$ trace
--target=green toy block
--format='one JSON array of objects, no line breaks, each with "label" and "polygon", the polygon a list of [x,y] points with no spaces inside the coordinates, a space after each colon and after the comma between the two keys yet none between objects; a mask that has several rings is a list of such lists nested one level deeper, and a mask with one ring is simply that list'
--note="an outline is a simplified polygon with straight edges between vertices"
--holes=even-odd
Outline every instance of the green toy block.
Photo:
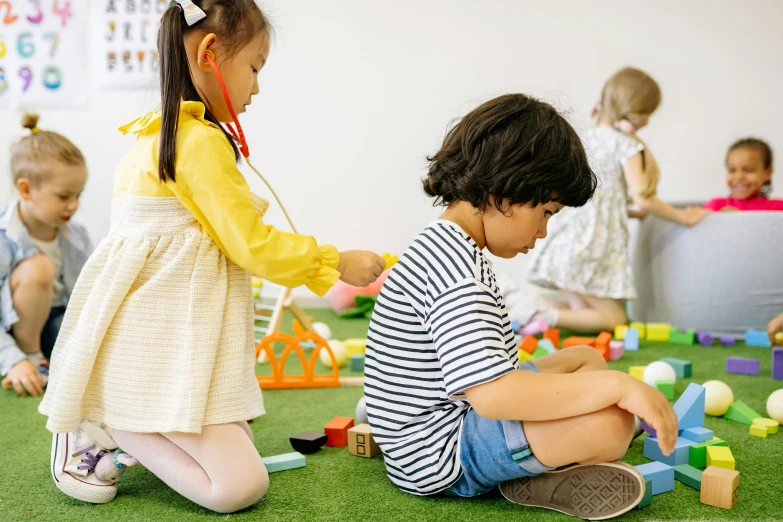
[{"label": "green toy block", "polygon": [[675,385],[674,381],[665,380],[656,381],[656,388],[663,393],[666,398],[671,401],[675,399],[675,391],[674,387]]},{"label": "green toy block", "polygon": [[351,355],[350,360],[351,370],[355,372],[360,372],[364,371],[365,363],[365,356],[360,354]]},{"label": "green toy block", "polygon": [[674,368],[676,375],[677,379],[686,379],[691,378],[692,374],[692,365],[691,361],[668,357],[660,359],[663,361],[668,363]]},{"label": "green toy block", "polygon": [[724,440],[718,439],[713,439],[713,440],[691,445],[689,449],[689,465],[695,468],[705,468],[706,466],[707,455],[706,448],[709,446],[727,446],[727,444]]},{"label": "green toy block", "polygon": [[702,471],[688,464],[683,464],[681,465],[674,466],[675,475],[675,479],[697,490],[701,490],[701,481]]},{"label": "green toy block", "polygon": [[645,479],[645,493],[642,500],[636,507],[636,509],[640,509],[646,507],[652,503],[652,481],[649,479]]},{"label": "green toy block", "polygon": [[753,425],[753,420],[757,418],[764,417],[753,410],[742,401],[734,401],[724,416],[725,419],[745,424],[749,426]]},{"label": "green toy block", "polygon": [[670,335],[669,341],[671,344],[684,345],[695,345],[696,341],[696,331],[692,329],[682,332],[676,328],[672,328]]},{"label": "green toy block", "polygon": [[286,454],[267,457],[262,459],[268,473],[276,472],[298,468],[305,467],[306,463],[305,456],[298,452],[294,452]]},{"label": "green toy block", "polygon": [[532,358],[535,359],[548,355],[549,355],[549,350],[548,352],[545,348],[539,347],[538,346],[534,352],[533,351]]}]

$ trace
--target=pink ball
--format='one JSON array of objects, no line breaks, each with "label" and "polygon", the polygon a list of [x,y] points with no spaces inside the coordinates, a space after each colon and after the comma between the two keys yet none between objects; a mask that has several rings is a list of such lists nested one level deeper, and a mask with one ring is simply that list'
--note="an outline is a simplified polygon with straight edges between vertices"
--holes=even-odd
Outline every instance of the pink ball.
[{"label": "pink ball", "polygon": [[371,285],[361,288],[351,286],[339,280],[329,292],[328,296],[330,305],[335,312],[339,312],[356,306],[355,299],[356,296],[377,296],[379,293],[389,273],[388,269]]}]

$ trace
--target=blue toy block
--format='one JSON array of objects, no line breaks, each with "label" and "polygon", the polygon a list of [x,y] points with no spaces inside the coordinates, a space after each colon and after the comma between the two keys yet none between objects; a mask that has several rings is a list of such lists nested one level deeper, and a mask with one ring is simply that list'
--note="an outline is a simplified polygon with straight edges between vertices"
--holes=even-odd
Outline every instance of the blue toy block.
[{"label": "blue toy block", "polygon": [[678,429],[683,430],[693,428],[703,427],[704,423],[705,397],[705,391],[704,387],[695,383],[691,383],[673,406],[678,419]]},{"label": "blue toy block", "polygon": [[521,329],[521,326],[519,322],[515,320],[511,320],[511,325],[512,331],[516,333],[517,332]]},{"label": "blue toy block", "polygon": [[702,427],[695,428],[689,428],[682,431],[681,436],[686,439],[696,442],[696,443],[705,442],[713,439],[714,435],[713,431]]},{"label": "blue toy block", "polygon": [[650,459],[672,466],[683,464],[688,464],[689,460],[690,446],[696,443],[693,441],[680,437],[676,440],[674,451],[668,456],[663,455],[658,445],[658,439],[653,437],[646,437],[644,440],[644,456]]},{"label": "blue toy block", "polygon": [[628,328],[625,333],[624,346],[624,351],[639,351],[639,333],[637,329],[633,328]]},{"label": "blue toy block", "polygon": [[635,467],[643,476],[647,480],[652,480],[652,494],[655,495],[674,490],[674,485],[675,475],[673,467],[660,462],[653,462],[637,466]]},{"label": "blue toy block", "polygon": [[269,473],[304,467],[306,463],[305,456],[298,452],[293,452],[291,453],[262,458],[268,474]]},{"label": "blue toy block", "polygon": [[746,346],[767,347],[772,347],[767,332],[765,331],[750,329],[746,331],[745,342]]},{"label": "blue toy block", "polygon": [[537,347],[545,349],[546,351],[550,353],[554,353],[556,350],[551,340],[545,338],[540,340],[539,339]]}]

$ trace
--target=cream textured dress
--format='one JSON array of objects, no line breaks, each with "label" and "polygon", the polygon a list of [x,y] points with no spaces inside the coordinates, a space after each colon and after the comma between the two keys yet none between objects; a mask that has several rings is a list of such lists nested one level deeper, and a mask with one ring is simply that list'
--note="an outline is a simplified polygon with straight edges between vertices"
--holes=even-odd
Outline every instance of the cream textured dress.
[{"label": "cream textured dress", "polygon": [[279,232],[260,221],[268,204],[253,196],[235,165],[231,148],[221,132],[203,118],[203,105],[183,103],[177,149],[177,183],[161,184],[154,179],[160,115],[154,112],[123,129],[140,135],[135,145],[117,169],[110,232],[87,262],[74,289],[52,358],[49,385],[39,411],[48,416],[47,428],[54,433],[74,431],[83,417],[102,422],[115,429],[139,432],[201,432],[202,426],[247,420],[265,414],[262,397],[255,375],[252,300],[249,268],[266,278],[291,285],[304,284],[321,294],[336,281],[337,253],[333,246],[317,246],[312,238]]}]

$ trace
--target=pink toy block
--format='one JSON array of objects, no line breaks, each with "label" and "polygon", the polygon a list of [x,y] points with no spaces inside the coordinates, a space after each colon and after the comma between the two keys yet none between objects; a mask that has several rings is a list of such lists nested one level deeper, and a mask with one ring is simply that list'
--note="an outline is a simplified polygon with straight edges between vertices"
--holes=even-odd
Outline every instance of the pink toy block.
[{"label": "pink toy block", "polygon": [[539,319],[528,324],[522,328],[520,332],[522,336],[535,336],[543,333],[550,328],[548,324],[544,319]]},{"label": "pink toy block", "polygon": [[624,343],[621,341],[612,341],[609,343],[610,353],[610,361],[615,361],[619,360],[623,357],[624,353]]}]

